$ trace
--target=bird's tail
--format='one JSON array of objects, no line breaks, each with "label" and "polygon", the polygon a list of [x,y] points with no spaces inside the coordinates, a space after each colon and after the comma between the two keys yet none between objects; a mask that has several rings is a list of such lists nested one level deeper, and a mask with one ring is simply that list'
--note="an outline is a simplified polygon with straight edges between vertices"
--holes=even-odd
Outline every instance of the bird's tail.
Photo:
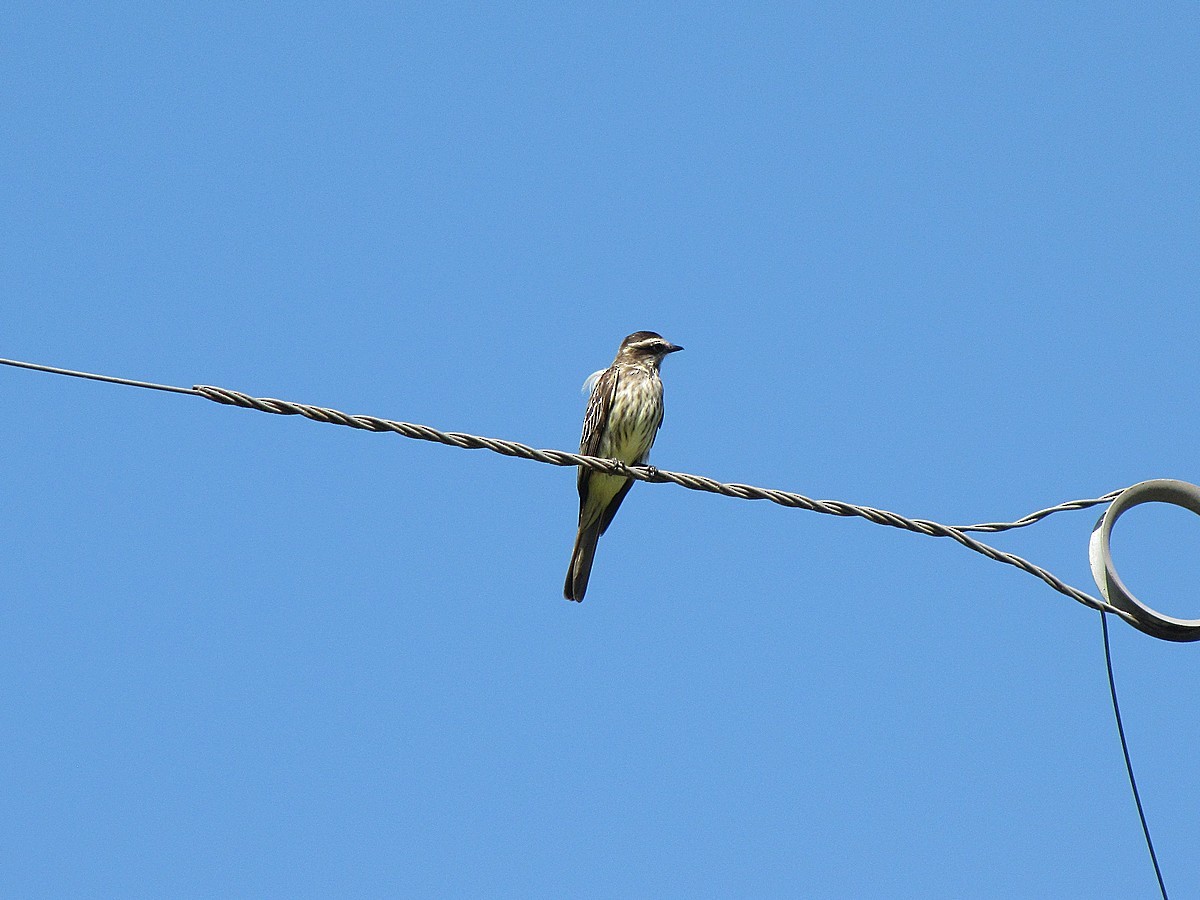
[{"label": "bird's tail", "polygon": [[577,534],[564,587],[564,598],[578,602],[583,600],[588,584],[598,540],[601,533],[600,520],[598,519],[587,525],[581,525]]}]

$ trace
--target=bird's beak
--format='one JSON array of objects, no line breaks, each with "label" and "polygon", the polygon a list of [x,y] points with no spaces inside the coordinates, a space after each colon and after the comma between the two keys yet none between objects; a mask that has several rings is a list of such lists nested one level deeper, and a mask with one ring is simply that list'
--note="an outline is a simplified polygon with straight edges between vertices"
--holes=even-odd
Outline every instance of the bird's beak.
[{"label": "bird's beak", "polygon": [[685,349],[681,346],[672,344],[669,344],[666,353],[673,353]]}]

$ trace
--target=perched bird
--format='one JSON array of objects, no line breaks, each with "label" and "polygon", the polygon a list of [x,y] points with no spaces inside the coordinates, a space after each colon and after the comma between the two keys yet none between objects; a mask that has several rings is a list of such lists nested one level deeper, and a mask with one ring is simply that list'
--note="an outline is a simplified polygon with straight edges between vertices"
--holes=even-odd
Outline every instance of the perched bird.
[{"label": "perched bird", "polygon": [[[623,339],[612,366],[592,375],[587,382],[592,388],[584,422],[580,450],[583,455],[621,460],[629,465],[645,465],[664,415],[662,383],[658,372],[666,355],[684,349],[670,343],[654,332],[639,331]],[[586,592],[598,539],[607,529],[633,482],[631,478],[592,471],[580,466],[578,476],[578,489],[580,500],[579,525],[564,588],[565,599],[582,601]]]}]

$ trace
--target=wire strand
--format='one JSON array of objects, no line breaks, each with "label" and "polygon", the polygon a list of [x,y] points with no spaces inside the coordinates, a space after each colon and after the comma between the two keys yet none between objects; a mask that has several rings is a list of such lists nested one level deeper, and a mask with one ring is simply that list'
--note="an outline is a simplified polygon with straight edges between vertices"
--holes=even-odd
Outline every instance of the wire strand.
[{"label": "wire strand", "polygon": [[981,555],[1031,574],[1058,592],[1090,608],[1114,614],[1136,627],[1135,617],[1062,581],[1054,574],[1018,556],[1000,550],[969,536],[968,531],[996,532],[1024,527],[1055,513],[1097,505],[1120,492],[1114,492],[1101,498],[1071,501],[1032,513],[1016,521],[955,527],[924,519],[914,519],[893,512],[834,500],[817,500],[797,493],[736,483],[725,483],[703,476],[657,469],[651,466],[630,466],[618,460],[595,457],[553,449],[538,449],[513,441],[454,432],[445,432],[427,426],[364,415],[352,415],[337,410],[269,398],[259,398],[216,386],[198,385],[186,388],[2,359],[0,364],[80,378],[202,397],[217,403],[281,415],[299,415],[315,421],[380,433],[389,432],[410,438],[466,449],[484,449],[504,455],[562,467],[579,467],[653,483],[671,483],[687,489],[747,500],[764,500],[786,507],[841,517],[859,517],[877,524],[934,537],[946,537]]},{"label": "wire strand", "polygon": [[0,364],[37,371],[104,382],[174,393],[198,395],[197,391],[193,389],[103,375],[6,359],[0,359]]},{"label": "wire strand", "polygon": [[1097,498],[1069,501],[1041,510],[1029,514],[1013,522],[1001,523],[987,523],[960,527],[960,531],[995,533],[1028,526],[1058,512],[1081,510],[1110,502],[1123,492],[1120,488]]},{"label": "wire strand", "polygon": [[1158,884],[1163,900],[1169,900],[1164,881],[1150,833],[1136,781],[1121,716],[1114,677],[1108,625],[1105,613],[1101,610],[1103,641],[1108,680],[1113,709],[1128,777],[1145,840],[1157,879]]}]

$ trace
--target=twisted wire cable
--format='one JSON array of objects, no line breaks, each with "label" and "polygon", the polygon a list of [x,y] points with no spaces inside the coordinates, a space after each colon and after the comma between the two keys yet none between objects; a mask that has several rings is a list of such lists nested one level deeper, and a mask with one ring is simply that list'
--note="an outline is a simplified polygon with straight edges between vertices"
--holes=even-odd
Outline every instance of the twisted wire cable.
[{"label": "twisted wire cable", "polygon": [[834,500],[817,500],[797,493],[737,483],[725,483],[703,476],[660,469],[650,466],[630,466],[618,460],[599,458],[553,449],[538,449],[518,442],[463,433],[445,432],[428,426],[365,415],[353,415],[328,408],[268,398],[259,398],[216,386],[197,385],[190,388],[133,380],[0,358],[1,365],[180,394],[191,394],[217,403],[281,415],[300,415],[310,420],[380,433],[391,432],[405,437],[466,449],[484,449],[503,455],[563,467],[582,466],[592,470],[653,483],[672,483],[683,488],[747,500],[765,500],[781,506],[841,517],[858,517],[874,523],[934,537],[948,537],[970,550],[1033,575],[1053,589],[1090,608],[1114,614],[1137,628],[1137,618],[1064,582],[1049,571],[1018,556],[1000,550],[971,537],[968,532],[994,533],[1025,527],[1058,512],[1084,509],[1112,501],[1121,491],[1114,491],[1097,498],[1069,501],[1029,514],[1012,522],[997,522],[963,526],[949,526],[929,520],[909,518],[893,512]]},{"label": "twisted wire cable", "polygon": [[215,402],[279,415],[298,415],[316,421],[376,432],[391,432],[406,437],[467,449],[484,449],[504,455],[564,467],[582,466],[592,470],[653,483],[671,483],[684,488],[747,500],[765,500],[786,507],[842,517],[860,517],[877,524],[935,537],[947,537],[987,558],[1015,567],[1038,578],[1053,589],[1093,609],[1111,613],[1134,625],[1135,617],[1068,584],[1049,571],[1011,553],[1004,552],[969,536],[968,531],[995,532],[1028,526],[1057,512],[1087,508],[1111,500],[1119,491],[1098,498],[1072,501],[1032,513],[1013,522],[950,527],[930,520],[909,518],[889,511],[839,501],[817,500],[797,493],[737,483],[725,483],[703,476],[660,469],[650,466],[630,466],[618,460],[587,456],[553,449],[538,449],[513,441],[454,432],[444,432],[427,426],[364,415],[352,415],[337,410],[268,398],[259,398],[215,386],[195,385],[193,393]]}]

